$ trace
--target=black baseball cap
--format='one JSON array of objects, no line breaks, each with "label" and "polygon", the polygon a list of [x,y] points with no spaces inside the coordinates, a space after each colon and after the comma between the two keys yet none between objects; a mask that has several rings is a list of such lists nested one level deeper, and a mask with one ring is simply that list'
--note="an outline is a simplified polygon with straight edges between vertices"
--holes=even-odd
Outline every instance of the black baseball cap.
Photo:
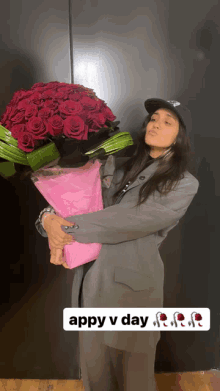
[{"label": "black baseball cap", "polygon": [[181,123],[185,126],[187,135],[191,132],[192,128],[192,121],[191,114],[188,108],[184,106],[179,102],[174,100],[168,100],[168,101],[161,99],[154,98],[150,99],[147,99],[144,104],[146,109],[147,110],[149,114],[153,114],[157,109],[163,108],[168,109],[174,112],[177,116]]}]

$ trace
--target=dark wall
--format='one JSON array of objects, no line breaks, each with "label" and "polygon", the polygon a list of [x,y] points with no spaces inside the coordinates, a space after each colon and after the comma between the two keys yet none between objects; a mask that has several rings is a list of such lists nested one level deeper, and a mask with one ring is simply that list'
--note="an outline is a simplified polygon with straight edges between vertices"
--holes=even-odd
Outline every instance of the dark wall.
[{"label": "dark wall", "polygon": [[[47,239],[41,237],[35,228],[34,223],[40,212],[47,204],[35,186],[27,179],[21,182],[18,178],[5,179],[0,176],[1,192],[1,219],[2,223],[1,238],[1,301],[0,378],[61,378],[66,379],[79,377],[77,333],[65,333],[62,326],[62,309],[71,305],[71,299],[72,273],[63,268],[54,266],[49,263],[50,258]],[[32,0],[12,0],[5,3],[0,16],[0,29],[1,33],[0,52],[0,115],[4,112],[6,106],[10,101],[14,92],[22,88],[29,89],[35,82],[47,82],[57,80],[61,82],[70,82],[69,33],[69,5],[67,0],[61,2],[48,0],[39,3]]]}]

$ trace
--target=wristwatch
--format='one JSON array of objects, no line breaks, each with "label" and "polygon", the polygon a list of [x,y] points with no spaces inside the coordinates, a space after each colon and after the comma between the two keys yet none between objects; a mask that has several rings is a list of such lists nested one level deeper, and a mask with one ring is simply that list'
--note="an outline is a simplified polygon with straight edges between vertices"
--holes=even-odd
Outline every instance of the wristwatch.
[{"label": "wristwatch", "polygon": [[57,214],[56,213],[53,207],[49,206],[48,207],[44,209],[41,211],[38,219],[41,225],[42,225],[42,217],[45,212],[53,214]]}]

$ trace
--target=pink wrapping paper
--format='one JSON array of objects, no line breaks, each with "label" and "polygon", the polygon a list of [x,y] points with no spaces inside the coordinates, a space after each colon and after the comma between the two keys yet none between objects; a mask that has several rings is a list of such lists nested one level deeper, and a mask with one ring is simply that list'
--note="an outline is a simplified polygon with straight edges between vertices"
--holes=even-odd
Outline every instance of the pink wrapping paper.
[{"label": "pink wrapping paper", "polygon": [[[74,168],[60,169],[63,173],[58,175],[46,176],[39,175],[35,172],[34,176],[38,179],[34,184],[47,201],[54,209],[57,215],[63,217],[84,214],[94,212],[103,209],[101,182],[99,169],[100,169],[101,164],[97,159],[95,163],[89,162],[84,166],[79,168]],[[89,262],[97,258],[100,252],[102,245],[98,243],[80,243],[76,241],[72,243],[64,246],[63,257],[70,269]],[[50,167],[48,171],[54,171]]]}]

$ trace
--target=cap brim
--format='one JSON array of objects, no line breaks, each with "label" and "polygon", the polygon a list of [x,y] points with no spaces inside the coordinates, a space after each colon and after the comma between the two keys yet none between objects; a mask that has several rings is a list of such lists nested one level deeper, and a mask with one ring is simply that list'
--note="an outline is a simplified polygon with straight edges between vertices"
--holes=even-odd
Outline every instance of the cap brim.
[{"label": "cap brim", "polygon": [[144,104],[147,111],[150,114],[154,112],[158,109],[161,108],[165,108],[170,110],[175,113],[179,120],[184,123],[178,112],[176,111],[174,106],[168,102],[162,99],[153,98],[151,99],[146,100]]}]

